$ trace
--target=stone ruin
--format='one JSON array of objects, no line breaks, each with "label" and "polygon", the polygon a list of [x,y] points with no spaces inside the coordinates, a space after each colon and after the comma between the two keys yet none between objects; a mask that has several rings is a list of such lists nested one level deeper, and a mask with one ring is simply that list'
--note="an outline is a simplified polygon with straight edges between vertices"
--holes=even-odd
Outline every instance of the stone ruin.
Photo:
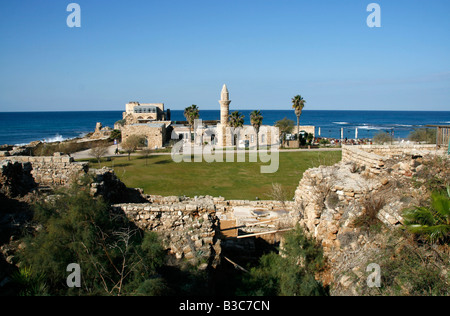
[{"label": "stone ruin", "polygon": [[[423,162],[429,157],[440,155],[446,159],[447,155],[436,150],[434,146],[422,146],[413,147],[377,146],[343,146],[343,158],[341,162],[332,166],[322,166],[305,171],[295,193],[294,201],[265,201],[227,200],[222,197],[201,196],[195,197],[146,195],[140,190],[127,188],[110,169],[90,170],[95,179],[91,186],[92,196],[102,195],[113,203],[112,210],[123,213],[140,228],[155,231],[162,237],[163,244],[176,261],[186,262],[202,269],[217,266],[226,253],[232,250],[242,254],[249,254],[254,250],[256,239],[261,239],[272,245],[279,245],[282,241],[283,232],[299,224],[321,243],[328,261],[329,269],[321,278],[324,284],[335,284],[334,293],[356,294],[352,283],[344,272],[349,271],[364,278],[360,264],[369,254],[377,251],[384,242],[382,235],[371,236],[354,225],[355,221],[365,210],[367,199],[381,197],[383,201],[377,216],[387,229],[393,229],[402,224],[401,210],[416,204],[426,193],[423,187],[413,187],[404,185],[425,168]],[[5,157],[0,166],[0,194],[11,196],[24,193],[37,185],[67,185],[76,175],[88,173],[87,164],[74,162],[70,157],[57,155],[53,157]]]}]

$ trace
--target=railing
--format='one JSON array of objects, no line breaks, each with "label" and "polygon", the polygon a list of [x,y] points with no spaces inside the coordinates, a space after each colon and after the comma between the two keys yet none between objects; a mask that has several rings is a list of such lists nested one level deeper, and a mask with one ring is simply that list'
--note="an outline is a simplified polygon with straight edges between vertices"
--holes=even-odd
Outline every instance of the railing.
[{"label": "railing", "polygon": [[427,125],[427,127],[435,127],[437,128],[436,137],[436,144],[438,148],[448,148],[448,153],[450,156],[450,126],[440,125]]}]

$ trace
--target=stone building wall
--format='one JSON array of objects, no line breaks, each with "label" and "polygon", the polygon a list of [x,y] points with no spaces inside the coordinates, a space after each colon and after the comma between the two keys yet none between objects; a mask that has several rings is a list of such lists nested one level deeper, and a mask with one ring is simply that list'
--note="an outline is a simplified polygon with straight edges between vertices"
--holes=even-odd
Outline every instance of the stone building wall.
[{"label": "stone building wall", "polygon": [[121,128],[122,134],[122,142],[126,142],[129,136],[135,135],[142,136],[146,138],[148,147],[151,148],[156,148],[154,147],[162,148],[164,144],[164,140],[166,139],[166,125],[162,122],[157,122],[159,123],[140,124],[126,125]]},{"label": "stone building wall", "polygon": [[74,178],[82,174],[88,173],[88,162],[74,162],[73,158],[68,156],[59,156],[57,155],[52,157],[43,157],[21,156],[1,157],[0,160],[8,160],[12,162],[29,163],[32,169],[31,173],[36,183],[43,185],[66,185]]}]

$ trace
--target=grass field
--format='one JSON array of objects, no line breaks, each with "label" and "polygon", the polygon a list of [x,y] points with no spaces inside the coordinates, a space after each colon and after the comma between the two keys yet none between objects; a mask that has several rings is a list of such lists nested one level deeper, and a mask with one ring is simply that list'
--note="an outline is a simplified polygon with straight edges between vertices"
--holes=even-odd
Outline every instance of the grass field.
[{"label": "grass field", "polygon": [[[175,163],[170,155],[148,156],[147,165],[145,157],[132,156],[130,161],[125,157],[114,157],[112,161],[101,163],[100,167],[113,167],[117,175],[128,187],[143,188],[146,194],[188,196],[192,197],[202,195],[222,196],[228,199],[243,199],[254,200],[258,197],[260,199],[270,199],[270,194],[273,182],[281,184],[289,199],[293,198],[295,190],[305,170],[309,168],[321,165],[331,165],[341,160],[341,151],[310,151],[306,152],[279,152],[280,161],[278,172],[271,174],[260,174],[260,166],[270,164],[259,162],[255,163],[245,162],[216,162],[212,163],[202,162],[187,162]],[[91,168],[98,168],[99,164],[91,159]]]}]

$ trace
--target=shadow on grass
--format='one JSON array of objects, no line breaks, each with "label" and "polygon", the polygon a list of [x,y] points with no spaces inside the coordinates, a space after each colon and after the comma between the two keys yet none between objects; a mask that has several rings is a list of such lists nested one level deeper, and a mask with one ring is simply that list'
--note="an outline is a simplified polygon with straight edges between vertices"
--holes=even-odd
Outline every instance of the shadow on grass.
[{"label": "shadow on grass", "polygon": [[164,164],[168,164],[172,162],[172,160],[161,160],[153,163],[156,164],[161,165]]},{"label": "shadow on grass", "polygon": [[135,157],[135,160],[144,160],[148,159],[148,160],[157,158],[159,156],[155,155],[148,155],[150,156],[145,157],[147,156],[139,156]]},{"label": "shadow on grass", "polygon": [[132,165],[132,163],[128,162],[126,163],[117,163],[116,165],[116,163],[112,166],[112,165],[108,167],[114,167],[114,168],[119,167],[127,167]]}]

